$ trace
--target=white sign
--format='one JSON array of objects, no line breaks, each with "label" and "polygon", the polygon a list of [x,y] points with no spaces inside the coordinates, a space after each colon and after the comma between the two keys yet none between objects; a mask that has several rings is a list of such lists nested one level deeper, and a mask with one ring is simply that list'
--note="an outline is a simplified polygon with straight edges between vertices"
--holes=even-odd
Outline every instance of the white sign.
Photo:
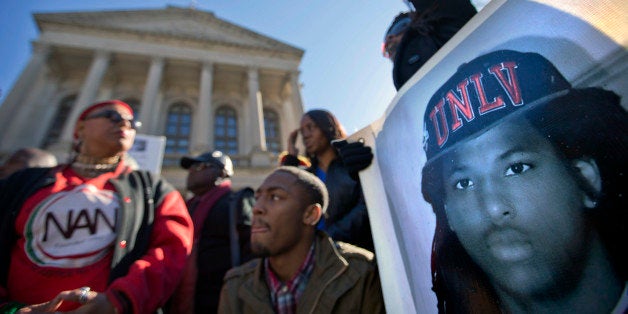
[{"label": "white sign", "polygon": [[142,134],[136,134],[135,141],[132,147],[127,153],[137,162],[139,169],[148,170],[155,174],[160,174],[164,153],[166,140],[166,136],[157,136]]},{"label": "white sign", "polygon": [[[610,93],[619,94],[625,112],[628,103],[627,2],[623,0],[609,1],[492,1],[403,86],[386,111],[386,116],[350,137],[361,137],[376,151],[373,165],[360,174],[369,213],[387,311],[393,313],[435,313],[439,310],[450,312],[586,312],[625,312],[626,306],[625,277],[620,277],[628,264],[618,252],[616,229],[626,230],[625,214],[614,216],[619,209],[614,198],[625,196],[612,174],[626,172],[626,162],[605,173],[613,154],[626,157],[626,122],[600,122],[590,138],[599,142],[597,151],[609,151],[604,159],[596,157],[598,152],[578,147],[587,140],[572,142],[557,140],[555,135],[538,129],[543,120],[554,119],[549,125],[555,132],[566,118],[576,125],[567,130],[582,129],[609,110],[611,101],[594,102],[573,96],[582,94],[606,96]],[[591,108],[583,116],[539,115],[518,108],[548,109],[547,103],[555,104],[566,99],[573,101],[551,107],[571,108],[574,115]],[[573,166],[552,168],[556,173],[550,176],[542,176],[549,159]],[[612,136],[602,135],[602,126],[613,123],[610,128],[623,145],[608,145]],[[568,156],[557,147],[563,144],[577,154]],[[599,225],[586,222],[587,216],[597,215]],[[424,199],[424,187],[432,198],[430,204]],[[519,120],[507,120],[512,127],[505,127],[506,116]],[[566,197],[577,193],[580,198]],[[501,208],[500,217],[494,214]]]}]

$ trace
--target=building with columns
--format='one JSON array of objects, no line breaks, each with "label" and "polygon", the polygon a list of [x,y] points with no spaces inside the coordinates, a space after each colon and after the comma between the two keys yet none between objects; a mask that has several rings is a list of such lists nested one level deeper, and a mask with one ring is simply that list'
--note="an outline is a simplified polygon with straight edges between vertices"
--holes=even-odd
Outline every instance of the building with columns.
[{"label": "building with columns", "polygon": [[303,111],[299,80],[299,66],[305,51],[218,18],[213,13],[184,8],[168,7],[154,10],[104,11],[34,14],[41,35],[32,42],[33,51],[29,62],[0,106],[0,124],[5,129],[0,135],[0,155],[6,155],[20,147],[33,146],[47,149],[63,161],[67,159],[71,146],[74,123],[82,109],[97,101],[116,98],[131,104],[143,125],[138,133],[166,136],[166,144],[162,174],[178,187],[183,189],[186,173],[177,166],[180,156],[218,149],[231,156],[236,166],[236,174],[233,181],[236,187],[247,185],[256,186],[277,162],[277,154],[284,150],[289,132],[297,127]]}]

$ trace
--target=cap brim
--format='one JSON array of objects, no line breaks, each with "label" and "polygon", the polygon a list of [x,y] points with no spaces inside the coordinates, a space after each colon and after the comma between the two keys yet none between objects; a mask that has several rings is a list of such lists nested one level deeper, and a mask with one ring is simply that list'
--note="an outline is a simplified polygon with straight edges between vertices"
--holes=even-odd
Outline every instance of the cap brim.
[{"label": "cap brim", "polygon": [[182,157],[180,161],[180,166],[185,169],[189,169],[192,165],[193,164],[197,162],[200,162],[200,160],[194,158],[188,157]]},{"label": "cap brim", "polygon": [[516,111],[512,112],[498,120],[493,121],[483,126],[483,128],[479,130],[469,134],[463,139],[447,147],[442,149],[431,157],[426,161],[424,167],[426,167],[442,157],[444,155],[458,148],[461,144],[478,137],[494,127],[498,125],[519,117],[533,110],[538,110],[551,103],[567,96],[574,89],[570,88],[571,89],[565,89],[540,98],[523,107]]}]

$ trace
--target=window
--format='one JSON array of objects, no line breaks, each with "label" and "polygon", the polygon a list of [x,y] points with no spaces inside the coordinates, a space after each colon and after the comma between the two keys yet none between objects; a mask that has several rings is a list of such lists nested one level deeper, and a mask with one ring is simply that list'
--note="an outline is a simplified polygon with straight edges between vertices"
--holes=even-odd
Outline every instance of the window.
[{"label": "window", "polygon": [[164,166],[174,166],[178,165],[179,157],[188,153],[190,135],[191,131],[191,107],[184,103],[175,103],[169,108],[167,117],[165,134],[167,138],[165,151],[166,157],[164,160]]},{"label": "window", "polygon": [[57,109],[54,117],[52,122],[49,127],[44,140],[43,147],[47,148],[53,144],[58,142],[62,132],[64,125],[68,119],[71,111],[75,103],[76,99],[76,95],[70,95],[62,99]]},{"label": "window", "polygon": [[268,152],[279,153],[281,150],[281,137],[279,119],[279,115],[274,110],[270,109],[264,109],[263,113],[264,119],[264,125],[266,140],[266,144]]},{"label": "window", "polygon": [[219,150],[228,155],[238,155],[238,143],[237,116],[234,108],[223,106],[216,110],[214,128],[214,145],[216,150]]}]

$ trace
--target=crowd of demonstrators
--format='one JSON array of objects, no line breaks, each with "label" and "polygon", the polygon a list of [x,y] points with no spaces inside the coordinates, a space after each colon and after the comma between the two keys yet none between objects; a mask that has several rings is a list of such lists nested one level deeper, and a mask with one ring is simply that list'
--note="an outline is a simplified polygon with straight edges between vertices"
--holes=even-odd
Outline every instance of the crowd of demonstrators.
[{"label": "crowd of demonstrators", "polygon": [[[138,170],[126,152],[132,145],[136,130],[132,109],[124,102],[113,100],[91,105],[81,114],[75,128],[75,155],[69,163],[60,166],[43,151],[33,148],[19,150],[0,170],[5,178],[20,168],[30,168],[0,182],[0,200],[9,205],[2,213],[2,257],[0,264],[0,307],[3,311],[38,312],[80,309],[104,312],[151,312],[161,307],[173,313],[216,312],[224,274],[231,268],[252,259],[250,241],[257,245],[252,248],[263,258],[232,271],[223,290],[223,309],[258,309],[268,306],[279,312],[295,310],[296,305],[323,311],[354,310],[384,311],[377,271],[372,260],[374,248],[366,205],[357,173],[372,163],[372,150],[359,142],[347,143],[345,131],[334,115],[324,110],[310,110],[302,118],[300,127],[289,135],[288,154],[281,161],[282,165],[302,166],[308,172],[283,167],[268,177],[256,194],[265,201],[255,207],[258,219],[257,232],[251,233],[252,190],[232,191],[229,178],[234,172],[229,156],[216,151],[181,159],[181,166],[188,170],[187,189],[195,195],[185,205],[180,195],[162,178]],[[393,74],[397,89],[476,12],[460,0],[454,4],[437,1],[413,1],[416,10],[399,15],[386,33],[385,54],[395,62]],[[252,291],[271,297],[272,304],[249,304],[239,298],[234,282],[245,279],[259,286],[260,277],[250,278],[251,270],[265,274],[266,290]],[[300,156],[295,143],[300,132],[308,160]],[[288,216],[302,221],[281,232]],[[275,209],[292,210],[286,217],[275,217]],[[337,289],[351,290],[339,298],[330,294]],[[319,281],[337,272],[344,274],[331,281]],[[281,185],[289,181],[298,183],[293,186]],[[319,183],[311,175],[325,183],[322,189]],[[280,191],[286,198],[276,197]],[[287,292],[278,288],[289,287]]]},{"label": "crowd of demonstrators", "polygon": [[393,82],[398,91],[407,80],[470,20],[478,12],[469,0],[411,0],[415,10],[401,13],[396,16],[386,32],[382,46],[383,54],[393,62]]},{"label": "crowd of demonstrators", "polygon": [[186,261],[192,247],[193,226],[182,196],[166,181],[145,171],[132,171],[124,160],[135,139],[137,125],[132,108],[122,101],[111,100],[91,105],[81,113],[75,125],[73,155],[69,163],[50,168],[29,168],[15,173],[7,179],[0,181],[0,202],[3,206],[0,217],[0,311],[7,313],[29,313],[76,310],[93,313],[150,313],[165,305],[181,278]]},{"label": "crowd of demonstrators", "polygon": [[[368,216],[357,173],[369,165],[373,156],[371,150],[360,143],[332,142],[347,137],[342,127],[331,113],[320,110],[309,111],[303,118],[301,131],[309,158],[297,155],[295,142],[299,130],[292,133],[288,161],[292,160],[326,180],[332,192],[329,205],[332,210],[326,221],[318,223],[328,207],[327,187],[313,174],[295,167],[284,168],[270,177],[294,177],[297,188],[290,191],[293,214],[305,215],[305,209],[317,204],[316,215],[308,217],[307,227],[297,224],[287,233],[279,232],[279,243],[260,241],[263,247],[279,245],[280,252],[251,251],[251,217],[255,200],[252,189],[246,188],[234,193],[229,179],[233,174],[233,166],[229,157],[218,151],[181,159],[181,166],[188,170],[187,189],[195,195],[185,204],[179,193],[163,179],[140,169],[126,153],[132,146],[138,124],[129,105],[118,99],[93,104],[82,112],[75,126],[73,152],[70,163],[59,165],[23,164],[28,168],[0,181],[0,201],[5,204],[0,221],[0,312],[16,313],[78,310],[103,313],[153,312],[160,309],[173,313],[217,313],[224,276],[227,270],[250,260],[254,253],[267,258],[266,270],[277,269],[279,273],[270,273],[275,288],[289,286],[289,291],[272,293],[275,310],[285,312],[287,299],[291,300],[289,312],[301,308],[311,308],[321,312],[352,310],[384,312],[383,301],[374,256]],[[257,211],[263,228],[275,232],[274,222],[266,222],[269,206]],[[318,200],[314,203],[293,203],[304,198]],[[289,263],[290,276],[286,278],[283,266]],[[37,149],[28,149],[35,156],[45,156]],[[334,234],[334,240],[318,228]],[[284,247],[293,252],[284,256]],[[284,228],[280,217],[278,229]],[[341,242],[337,240],[353,243],[364,248]]]},{"label": "crowd of demonstrators", "polygon": [[180,162],[181,167],[188,170],[186,189],[195,195],[186,202],[194,224],[194,244],[182,282],[176,290],[169,307],[171,313],[217,313],[219,298],[224,276],[227,270],[251,259],[250,240],[250,232],[252,209],[254,202],[254,190],[248,187],[236,192],[232,191],[230,178],[234,173],[232,160],[220,151],[205,152],[195,157],[183,157]]},{"label": "crowd of demonstrators", "polygon": [[252,251],[261,257],[229,271],[226,276],[220,299],[219,313],[384,313],[384,305],[378,273],[371,252],[345,243],[337,243],[315,227],[327,208],[328,196],[326,187],[314,174],[297,167],[280,167],[268,176],[256,191],[251,234]]},{"label": "crowd of demonstrators", "polygon": [[17,150],[7,158],[5,162],[0,167],[0,179],[6,178],[15,172],[24,168],[47,167],[53,167],[57,165],[57,159],[53,154],[41,149],[33,147],[26,147]]},{"label": "crowd of demonstrators", "polygon": [[[373,242],[367,209],[359,180],[356,175],[357,171],[349,171],[350,167],[344,163],[337,149],[332,145],[332,141],[346,139],[346,134],[341,124],[333,114],[325,110],[317,109],[306,112],[301,119],[300,128],[291,132],[288,141],[288,153],[281,161],[281,165],[292,166],[298,166],[300,162],[298,158],[299,152],[296,146],[297,137],[300,133],[306,152],[305,152],[311,163],[307,170],[317,176],[326,185],[329,195],[329,206],[326,214],[319,224],[319,228],[326,231],[334,240],[347,242],[372,251],[374,250]],[[369,150],[370,155],[367,163],[371,163],[372,154]]]},{"label": "crowd of demonstrators", "polygon": [[[627,218],[626,183],[628,140],[628,115],[616,93],[599,88],[573,88],[554,65],[540,54],[501,50],[483,55],[463,65],[432,97],[425,112],[426,130],[424,145],[427,161],[423,169],[422,188],[425,199],[432,204],[437,219],[432,256],[434,290],[438,298],[439,310],[445,312],[498,312],[625,313],[628,308],[627,265],[625,247]],[[469,77],[481,77],[481,84],[466,85],[472,111],[467,113],[464,121],[446,104]],[[480,99],[494,99],[490,104]]]}]

